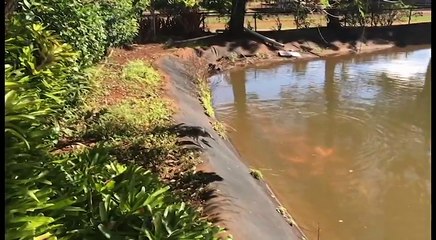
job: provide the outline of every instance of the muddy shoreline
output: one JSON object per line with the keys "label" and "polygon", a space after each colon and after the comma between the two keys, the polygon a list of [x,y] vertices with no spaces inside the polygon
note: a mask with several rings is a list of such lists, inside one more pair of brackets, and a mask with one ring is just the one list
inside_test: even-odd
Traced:
{"label": "muddy shoreline", "polygon": [[278,49],[263,43],[260,39],[246,33],[242,38],[236,39],[221,34],[211,38],[180,44],[171,45],[172,49],[177,49],[175,56],[182,56],[191,51],[198,57],[214,66],[215,71],[211,71],[211,74],[236,68],[241,68],[249,66],[266,65],[282,62],[307,61],[322,58],[348,55],[369,54],[393,48],[400,48],[413,45],[426,45],[431,44],[431,23],[416,23],[418,24],[388,26],[384,27],[349,27],[338,30],[331,30],[324,27],[320,28],[301,29],[280,31],[260,31],[261,34],[284,44],[283,50],[294,51],[300,53],[301,57],[297,58],[290,58],[280,57],[277,53]]}
{"label": "muddy shoreline", "polygon": [[193,42],[170,47],[160,44],[135,45],[133,51],[128,51],[118,54],[121,62],[124,57],[132,59],[132,54],[140,59],[155,60],[154,65],[166,76],[167,84],[166,88],[168,97],[174,101],[177,109],[175,120],[190,125],[195,125],[204,127],[215,137],[216,141],[209,141],[203,155],[204,162],[197,170],[217,174],[216,180],[209,185],[216,191],[208,198],[204,207],[204,212],[219,225],[228,229],[235,239],[250,239],[268,240],[293,239],[297,240],[305,239],[304,234],[295,223],[286,220],[277,210],[280,205],[279,200],[274,196],[273,191],[267,184],[252,177],[249,170],[230,141],[221,139],[213,129],[210,123],[210,118],[205,115],[203,107],[200,103],[192,80],[187,75],[183,60],[192,56],[205,62],[204,68],[214,66],[209,75],[237,68],[259,65],[267,65],[285,62],[306,61],[335,56],[362,54],[368,54],[393,48],[415,45],[426,45],[431,44],[431,23],[416,24],[374,28],[344,28],[340,33],[321,28],[283,31],[279,32],[260,32],[265,35],[285,44],[285,50],[297,51],[301,54],[301,58],[282,58],[277,55],[277,50],[263,43],[258,39],[247,35],[242,39],[230,39],[221,35],[206,40]]}

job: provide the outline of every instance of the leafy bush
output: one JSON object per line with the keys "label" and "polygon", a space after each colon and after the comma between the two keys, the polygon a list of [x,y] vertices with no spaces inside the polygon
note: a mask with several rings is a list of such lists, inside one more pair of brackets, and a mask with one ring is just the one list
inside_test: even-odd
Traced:
{"label": "leafy bush", "polygon": [[214,236],[222,229],[213,226],[203,219],[199,218],[197,212],[183,203],[177,203],[177,199],[166,191],[170,189],[161,185],[153,174],[138,166],[121,164],[113,160],[104,148],[99,147],[74,155],[67,155],[35,166],[36,158],[30,159],[29,164],[7,164],[19,175],[7,177],[6,202],[6,222],[8,227],[6,233],[6,239],[29,239],[34,236],[45,237],[53,236],[80,239],[125,238],[160,239],[218,239]]}
{"label": "leafy bush", "polygon": [[104,18],[98,4],[82,0],[23,0],[19,2],[19,12],[24,15],[22,18],[30,19],[36,22],[46,24],[48,29],[55,31],[65,42],[71,44],[74,49],[81,52],[80,60],[82,64],[89,65],[99,60],[105,55],[108,41]]}
{"label": "leafy bush", "polygon": [[52,133],[54,129],[50,130],[44,125],[50,117],[54,117],[55,112],[60,110],[63,106],[76,102],[79,95],[85,91],[86,78],[80,73],[77,63],[78,54],[73,51],[69,45],[61,43],[59,39],[50,32],[44,29],[42,25],[21,20],[15,15],[8,23],[9,31],[6,32],[5,61],[5,89],[6,125],[5,132],[11,146],[17,143],[15,139],[26,144],[30,148],[29,142],[26,138],[39,139]]}
{"label": "leafy bush", "polygon": [[99,0],[100,8],[99,10],[101,13],[105,22],[105,26],[107,34],[109,47],[122,45],[131,43],[138,33],[139,29],[139,16],[132,0]]}

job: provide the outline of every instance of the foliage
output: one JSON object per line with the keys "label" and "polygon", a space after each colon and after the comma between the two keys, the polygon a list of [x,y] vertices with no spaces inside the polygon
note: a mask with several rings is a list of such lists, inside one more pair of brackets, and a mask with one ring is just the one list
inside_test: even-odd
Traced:
{"label": "foliage", "polygon": [[202,104],[204,108],[205,112],[209,117],[214,118],[215,118],[215,113],[213,107],[212,99],[212,95],[208,80],[204,79],[200,79],[196,80],[198,81],[197,85],[199,97]]}
{"label": "foliage", "polygon": [[[337,15],[342,15],[344,20],[342,25],[353,26],[363,26],[367,25],[380,26],[387,26],[392,25],[394,21],[400,20],[406,16],[407,12],[408,11],[401,9],[407,6],[401,1],[387,2],[376,2],[359,0],[351,1],[344,1],[340,0],[338,1],[334,1],[334,6],[333,8],[333,4],[329,5],[335,11],[329,10],[330,14]],[[336,18],[328,15],[327,17],[331,19],[332,18]]]}
{"label": "foliage", "polygon": [[103,114],[97,119],[90,123],[84,137],[90,138],[105,139],[107,140],[113,138],[124,136],[129,137],[144,133],[148,130],[149,132],[155,125],[164,125],[170,121],[169,117],[171,112],[168,108],[168,104],[164,101],[155,99],[151,100],[134,100],[132,99],[123,101],[119,104],[111,106],[107,109],[107,113]]}
{"label": "foliage", "polygon": [[100,9],[99,5],[92,2],[87,2],[83,0],[23,0],[19,2],[19,9],[17,10],[20,14],[20,18],[30,19],[35,22],[40,22],[47,25],[47,28],[54,31],[66,42],[72,45],[75,49],[81,53],[80,59],[82,64],[88,65],[99,60],[105,55],[108,38],[104,18]]}
{"label": "foliage", "polygon": [[152,7],[156,10],[162,11],[168,13],[177,13],[186,9],[195,9],[199,7],[200,1],[201,0],[174,0],[170,1],[164,0],[155,0],[153,3]]}
{"label": "foliage", "polygon": [[[99,5],[78,1],[55,1],[43,0],[23,1],[19,5],[19,10],[7,21],[5,63],[5,132],[6,144],[5,201],[6,239],[101,239],[105,238],[174,239],[217,239],[216,235],[223,230],[200,218],[199,213],[168,192],[169,187],[162,185],[155,175],[134,163],[123,164],[115,159],[111,145],[105,142],[87,146],[85,150],[68,152],[63,149],[53,149],[59,142],[59,137],[69,132],[69,136],[77,137],[72,129],[65,128],[65,123],[80,122],[85,130],[97,128],[95,123],[101,121],[115,127],[104,132],[107,138],[114,138],[118,134],[126,139],[131,132],[137,136],[147,134],[157,125],[165,125],[170,119],[171,112],[164,101],[156,101],[160,84],[155,78],[160,77],[146,65],[128,65],[132,68],[125,70],[125,82],[147,84],[153,93],[152,97],[137,100],[127,99],[112,107],[95,109],[87,107],[80,111],[70,111],[74,107],[80,108],[79,104],[90,83],[79,63],[86,65],[101,58],[107,46],[103,16],[98,13]],[[143,143],[150,149],[168,138],[165,134],[156,134],[160,137],[150,137]],[[74,47],[64,43],[61,39],[70,42]],[[149,151],[150,158],[158,153]],[[46,29],[54,30],[59,36]],[[122,162],[124,156],[118,156]]]}
{"label": "foliage", "polygon": [[[201,33],[202,29],[201,26],[205,16],[199,12],[203,10],[212,10],[217,11],[222,14],[230,13],[231,4],[230,0],[221,1],[213,0],[175,0],[171,1],[161,0],[157,0],[153,2],[153,4],[148,6],[148,8],[159,12],[163,16],[156,18],[156,32],[161,34],[174,36],[177,35],[182,35],[185,37],[195,36]],[[141,25],[142,29],[151,29],[152,21],[150,17],[142,21]]]}
{"label": "foliage", "polygon": [[199,5],[203,8],[209,10],[213,10],[218,12],[222,14],[228,14],[231,12],[232,2],[231,0],[203,0],[205,1],[201,1]]}
{"label": "foliage", "polygon": [[304,6],[298,2],[294,2],[291,4],[291,8],[294,14],[293,14],[295,25],[298,28],[306,28],[310,27],[310,21],[308,21],[309,14],[311,13],[310,9],[305,6]]}
{"label": "foliage", "polygon": [[31,147],[27,138],[38,139],[56,132],[56,128],[49,131],[46,124],[48,117],[54,117],[56,112],[60,111],[62,107],[68,104],[74,104],[86,90],[86,79],[79,71],[77,60],[78,55],[73,51],[69,45],[61,43],[58,38],[39,24],[32,24],[15,16],[8,23],[8,29],[6,33],[5,60],[5,105],[6,109],[5,128],[6,137],[9,139],[8,146],[16,145],[16,139],[26,144],[29,149]]}
{"label": "foliage", "polygon": [[108,39],[108,46],[119,46],[131,43],[138,33],[139,29],[139,17],[138,13],[137,6],[134,6],[133,0],[98,0],[100,7],[99,11],[100,11],[102,15],[105,22],[105,27]]}
{"label": "foliage", "polygon": [[[221,230],[217,227],[212,227],[208,222],[199,218],[195,210],[182,203],[178,203],[171,194],[167,192],[169,188],[161,185],[151,173],[138,166],[121,164],[111,159],[106,149],[99,147],[73,155],[66,155],[50,161],[46,161],[35,168],[36,159],[30,159],[30,163],[19,166],[15,164],[8,164],[19,175],[7,177],[6,203],[6,221],[8,226],[5,239],[28,239],[34,236],[51,236],[82,239],[119,238],[168,239],[217,239],[213,236]],[[20,171],[15,170],[19,167]]]}
{"label": "foliage", "polygon": [[213,128],[218,134],[221,138],[226,139],[227,139],[226,133],[227,129],[225,124],[215,119],[215,120],[211,122],[211,124]]}

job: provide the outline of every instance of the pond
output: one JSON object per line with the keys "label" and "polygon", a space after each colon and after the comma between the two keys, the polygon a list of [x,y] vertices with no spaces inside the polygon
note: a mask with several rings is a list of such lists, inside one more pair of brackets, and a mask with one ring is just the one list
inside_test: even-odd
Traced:
{"label": "pond", "polygon": [[430,109],[431,49],[429,45],[411,48],[400,48],[373,54],[329,58],[312,61],[306,61],[232,71],[212,77],[214,103],[219,120],[226,124],[229,130],[228,136],[248,167],[261,171],[265,180],[271,187],[281,202],[293,216],[309,239],[334,240],[391,240],[430,239],[431,206],[430,151],[431,140],[430,135],[431,128]]}

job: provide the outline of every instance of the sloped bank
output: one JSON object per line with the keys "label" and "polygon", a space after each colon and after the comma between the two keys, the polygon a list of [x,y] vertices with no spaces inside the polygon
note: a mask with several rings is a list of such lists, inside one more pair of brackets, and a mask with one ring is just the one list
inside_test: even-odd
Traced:
{"label": "sloped bank", "polygon": [[295,51],[301,53],[301,58],[289,58],[279,57],[277,53],[277,49],[265,44],[259,39],[249,34],[247,34],[238,39],[231,38],[222,34],[208,39],[195,41],[188,44],[176,44],[173,46],[181,48],[191,46],[196,52],[199,57],[203,58],[220,70],[224,70],[236,67],[244,67],[248,65],[266,65],[279,62],[290,62],[302,60],[308,60],[336,56],[363,54],[368,54],[397,47],[400,48],[409,46],[426,45],[431,44],[431,22],[405,25],[400,25],[377,27],[348,27],[341,29],[329,29],[325,27],[279,31],[259,31],[263,35],[273,39],[283,44],[285,50]]}
{"label": "sloped bank", "polygon": [[203,126],[217,141],[208,141],[210,147],[206,146],[203,155],[204,162],[203,167],[205,171],[213,172],[219,176],[216,181],[211,183],[211,187],[216,190],[213,195],[206,203],[205,212],[210,216],[216,216],[220,226],[226,227],[236,240],[249,240],[253,239],[264,240],[272,239],[277,240],[285,239],[298,240],[305,239],[303,232],[294,224],[289,224],[277,210],[279,206],[272,196],[265,184],[255,179],[250,175],[249,170],[243,163],[230,142],[222,139],[213,130],[209,123],[209,119],[205,114],[196,94],[196,90],[192,80],[185,78],[184,67],[180,60],[173,56],[164,56],[159,63],[160,69],[166,73],[170,81],[169,94],[177,102],[178,110],[175,118],[177,122],[182,122],[188,125]]}

